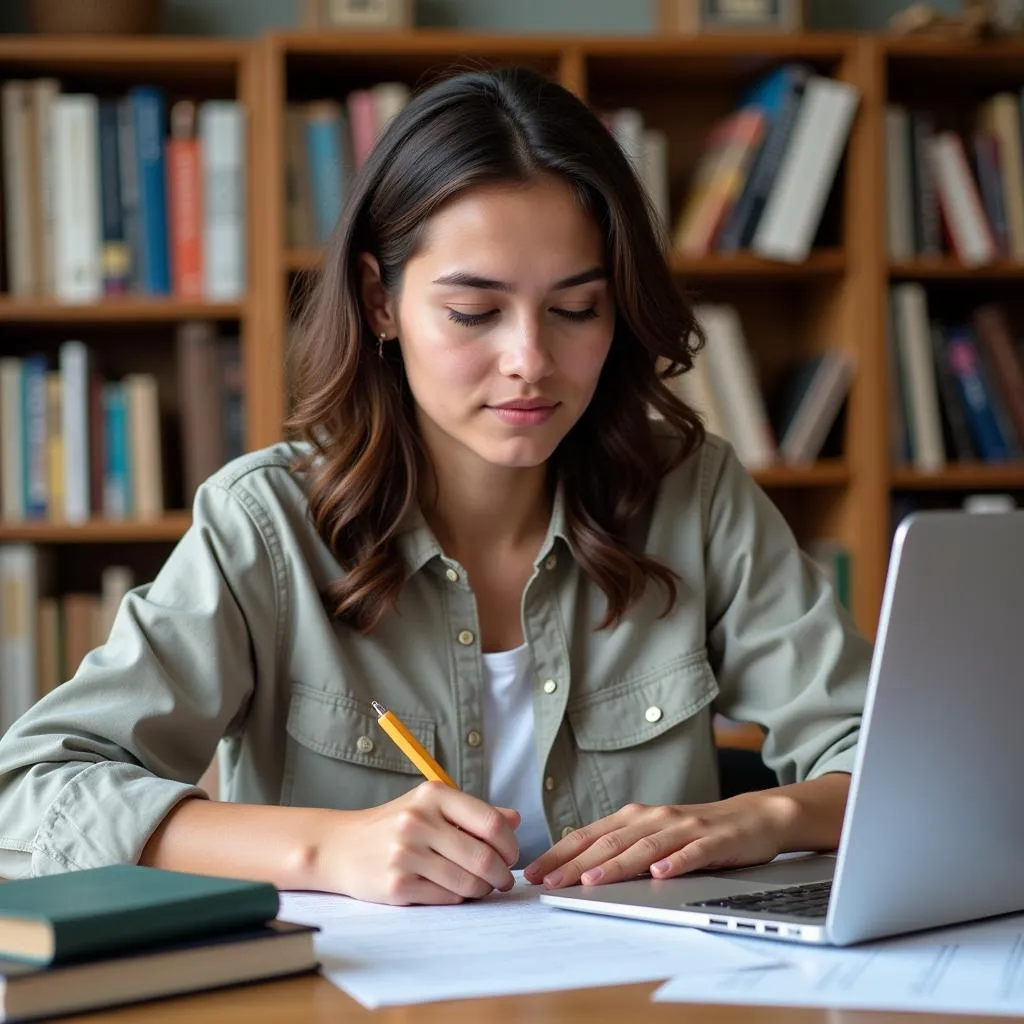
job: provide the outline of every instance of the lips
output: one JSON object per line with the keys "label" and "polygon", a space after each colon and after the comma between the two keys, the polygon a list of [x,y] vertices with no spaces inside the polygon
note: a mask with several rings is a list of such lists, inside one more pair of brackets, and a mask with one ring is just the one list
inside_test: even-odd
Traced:
{"label": "lips", "polygon": [[498,405],[492,406],[492,408],[510,410],[529,411],[546,410],[554,407],[555,403],[551,401],[540,399],[525,399],[521,400],[515,400]]}

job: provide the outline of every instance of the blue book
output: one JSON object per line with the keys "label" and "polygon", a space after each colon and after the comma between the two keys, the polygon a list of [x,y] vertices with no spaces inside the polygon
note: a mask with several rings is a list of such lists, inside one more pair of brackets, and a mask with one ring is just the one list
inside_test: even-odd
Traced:
{"label": "blue book", "polygon": [[28,355],[22,362],[22,404],[23,482],[25,513],[27,519],[44,519],[47,514],[49,495],[47,407],[47,361],[43,355]]}
{"label": "blue book", "polygon": [[971,334],[963,328],[950,330],[946,343],[947,357],[949,366],[957,385],[958,392],[962,400],[969,430],[979,456],[986,462],[1007,460],[1010,455],[1009,446],[1003,434],[991,400]]}
{"label": "blue book", "polygon": [[165,179],[165,99],[163,91],[154,87],[141,86],[130,90],[129,98],[132,105],[138,194],[140,286],[145,293],[161,295],[171,294]]}
{"label": "blue book", "polygon": [[306,118],[306,140],[315,231],[318,244],[323,244],[332,233],[341,215],[343,204],[344,154],[346,120],[338,104],[326,102],[314,106]]}
{"label": "blue book", "polygon": [[741,99],[741,108],[758,107],[765,113],[766,127],[763,139],[739,197],[727,216],[717,243],[718,251],[735,252],[750,245],[769,195],[788,142],[810,70],[801,64],[787,64],[760,80]]}
{"label": "blue book", "polygon": [[125,389],[121,382],[106,382],[103,387],[103,404],[105,443],[104,489],[103,506],[105,515],[115,518],[129,518],[133,512],[130,446]]}

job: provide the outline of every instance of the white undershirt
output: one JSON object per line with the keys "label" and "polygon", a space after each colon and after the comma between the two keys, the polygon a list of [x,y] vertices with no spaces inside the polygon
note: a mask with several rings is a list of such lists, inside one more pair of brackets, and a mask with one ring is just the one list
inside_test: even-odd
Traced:
{"label": "white undershirt", "polygon": [[538,754],[535,746],[531,662],[529,646],[525,643],[513,650],[483,654],[485,675],[482,706],[487,800],[493,805],[518,810],[522,819],[516,833],[520,847],[519,866],[525,866],[551,846],[542,802]]}

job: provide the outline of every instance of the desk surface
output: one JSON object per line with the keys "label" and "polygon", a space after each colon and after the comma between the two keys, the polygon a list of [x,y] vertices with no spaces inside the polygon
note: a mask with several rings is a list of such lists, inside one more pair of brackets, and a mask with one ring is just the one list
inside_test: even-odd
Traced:
{"label": "desk surface", "polygon": [[317,974],[300,977],[216,991],[61,1019],[66,1024],[250,1024],[343,1024],[374,1021],[381,1024],[546,1024],[630,1024],[634,1022],[701,1024],[914,1024],[928,1020],[943,1024],[987,1024],[1006,1018],[860,1013],[841,1011],[667,1004],[651,1003],[648,996],[658,985],[648,984],[513,997],[466,1000],[368,1011]]}

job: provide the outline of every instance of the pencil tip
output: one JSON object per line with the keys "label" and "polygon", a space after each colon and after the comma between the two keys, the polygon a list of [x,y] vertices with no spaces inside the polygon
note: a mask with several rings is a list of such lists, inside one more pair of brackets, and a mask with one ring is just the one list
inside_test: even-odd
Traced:
{"label": "pencil tip", "polygon": [[386,714],[387,710],[384,706],[377,701],[373,700],[371,704],[378,716],[382,716]]}

